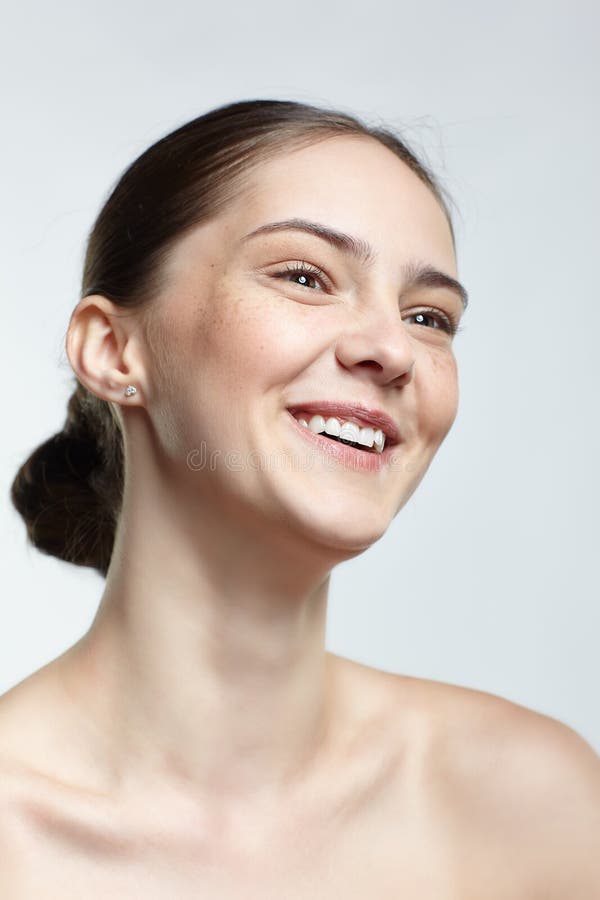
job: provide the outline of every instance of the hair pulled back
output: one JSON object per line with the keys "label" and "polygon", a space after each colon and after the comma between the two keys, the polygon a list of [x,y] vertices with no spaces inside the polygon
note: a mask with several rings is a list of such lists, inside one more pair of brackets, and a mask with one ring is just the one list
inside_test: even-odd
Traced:
{"label": "hair pulled back", "polygon": [[[454,232],[444,190],[424,163],[390,130],[371,126],[342,111],[291,101],[262,99],[236,102],[218,107],[181,126],[149,147],[121,175],[100,211],[87,239],[80,296],[100,294],[123,308],[142,307],[161,291],[166,260],[175,243],[189,230],[218,215],[238,195],[251,171],[273,156],[338,135],[370,136],[390,149],[430,188],[446,215],[454,241]],[[20,467],[10,488],[11,501],[25,522],[29,541],[41,551],[77,565],[88,566],[107,576],[122,504],[125,464],[121,427],[110,403],[94,395],[75,377],[76,386],[68,402],[64,428],[36,448]]]}

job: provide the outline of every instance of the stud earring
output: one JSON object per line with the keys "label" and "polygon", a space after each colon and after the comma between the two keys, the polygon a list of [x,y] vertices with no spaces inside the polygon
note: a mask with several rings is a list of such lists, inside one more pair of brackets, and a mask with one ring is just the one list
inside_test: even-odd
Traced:
{"label": "stud earring", "polygon": [[133,395],[137,393],[137,389],[136,387],[132,385],[128,385],[124,392],[124,396],[128,397]]}

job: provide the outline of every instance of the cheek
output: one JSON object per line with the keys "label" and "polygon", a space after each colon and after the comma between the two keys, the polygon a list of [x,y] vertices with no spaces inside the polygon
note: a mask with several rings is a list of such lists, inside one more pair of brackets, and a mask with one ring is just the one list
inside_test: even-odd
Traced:
{"label": "cheek", "polygon": [[194,358],[199,360],[198,371],[205,375],[209,372],[220,373],[227,383],[240,389],[272,386],[286,381],[305,366],[311,349],[310,336],[312,331],[314,343],[314,310],[304,304],[294,304],[273,296],[240,295],[239,288],[235,294],[216,296],[210,309],[205,311],[202,323],[196,327]]}
{"label": "cheek", "polygon": [[458,406],[458,374],[455,356],[451,351],[445,350],[430,354],[427,362],[423,361],[421,367],[418,388],[419,421],[422,429],[430,438],[439,442],[446,436],[456,417]]}

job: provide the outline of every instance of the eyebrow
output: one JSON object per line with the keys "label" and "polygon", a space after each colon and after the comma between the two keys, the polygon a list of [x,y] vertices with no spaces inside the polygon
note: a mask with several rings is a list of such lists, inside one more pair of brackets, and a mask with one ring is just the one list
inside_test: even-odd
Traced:
{"label": "eyebrow", "polygon": [[[293,218],[262,225],[244,236],[242,242],[259,235],[286,230],[298,230],[321,238],[337,249],[359,261],[363,266],[370,267],[378,255],[367,241],[333,229],[320,223],[299,218]],[[468,304],[468,292],[460,282],[432,266],[418,261],[410,261],[403,266],[403,272],[406,282],[406,290],[421,287],[446,288],[458,294],[465,310]]]}

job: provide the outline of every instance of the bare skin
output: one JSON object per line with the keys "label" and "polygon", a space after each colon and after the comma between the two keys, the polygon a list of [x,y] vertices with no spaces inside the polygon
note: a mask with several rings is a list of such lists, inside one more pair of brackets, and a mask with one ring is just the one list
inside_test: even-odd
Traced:
{"label": "bare skin", "polygon": [[241,898],[391,898],[523,900],[596,897],[600,876],[597,853],[600,829],[598,756],[580,737],[561,723],[489,694],[425,680],[390,675],[332,656],[339,690],[346,692],[345,715],[309,775],[305,773],[275,802],[264,804],[250,800],[229,811],[213,811],[191,794],[175,791],[157,779],[142,796],[122,789],[99,789],[98,742],[78,708],[65,700],[61,669],[72,649],[0,698],[1,795],[0,859],[6,900],[104,898],[110,893],[125,898],[198,897]]}
{"label": "bare skin", "polygon": [[[372,141],[336,138],[264,163],[227,213],[182,238],[167,265],[166,287],[148,312],[127,314],[103,297],[84,298],[71,319],[66,347],[72,367],[93,392],[120,407],[128,462],[123,509],[105,588],[93,626],[70,650],[0,698],[0,758],[3,798],[0,837],[5,899],[95,897],[367,898],[586,898],[596,897],[600,876],[593,849],[600,830],[600,765],[592,749],[566,726],[487,694],[381,672],[341,659],[324,650],[330,570],[378,541],[414,491],[455,419],[458,397],[456,362],[448,333],[415,317],[424,306],[459,320],[461,299],[447,287],[408,288],[406,266],[420,260],[456,278],[456,263],[448,224],[432,193],[391,152]],[[399,425],[403,438],[396,464],[372,473],[315,460],[311,468],[250,465],[249,458],[303,456],[307,446],[285,408],[295,402],[324,399],[360,403],[385,410]],[[369,241],[376,255],[368,267],[314,236],[289,231],[243,240],[248,233],[266,223],[294,217],[314,220]],[[326,272],[325,283],[280,272],[302,259]],[[214,467],[189,464],[202,444]],[[134,398],[122,398],[128,383],[139,388]],[[239,465],[225,463],[225,453],[233,449]]]}

